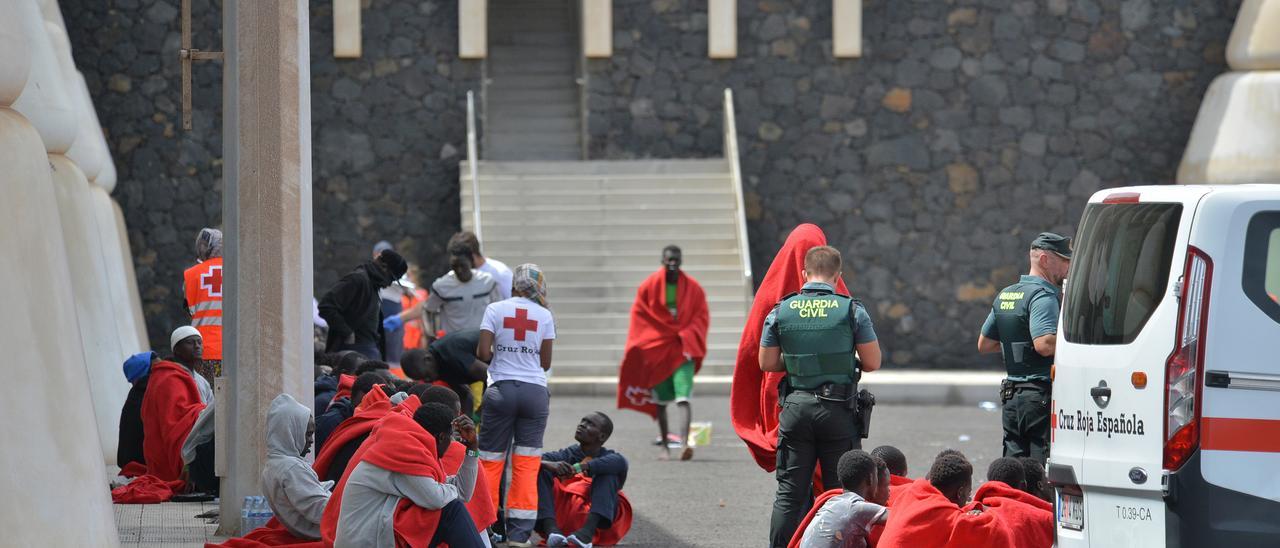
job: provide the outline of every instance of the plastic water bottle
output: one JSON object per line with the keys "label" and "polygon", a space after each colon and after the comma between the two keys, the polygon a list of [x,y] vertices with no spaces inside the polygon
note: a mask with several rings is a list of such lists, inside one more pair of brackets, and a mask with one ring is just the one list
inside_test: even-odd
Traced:
{"label": "plastic water bottle", "polygon": [[246,535],[252,530],[251,525],[251,509],[253,496],[244,496],[242,504],[240,534],[241,538]]}

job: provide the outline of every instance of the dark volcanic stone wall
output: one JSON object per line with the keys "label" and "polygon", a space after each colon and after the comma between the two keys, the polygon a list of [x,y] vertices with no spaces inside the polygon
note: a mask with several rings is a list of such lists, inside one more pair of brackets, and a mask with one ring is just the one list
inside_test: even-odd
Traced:
{"label": "dark volcanic stone wall", "polygon": [[[363,56],[355,60],[336,60],[332,54],[332,3],[327,0],[311,1],[313,181],[315,287],[318,294],[370,254],[371,246],[379,239],[391,240],[408,257],[435,272],[447,268],[440,259],[443,243],[458,226],[458,160],[465,155],[465,92],[478,86],[479,63],[457,59],[457,3],[450,0],[402,1],[366,0],[363,12]],[[221,64],[200,63],[195,72],[194,131],[181,131],[179,0],[60,0],[78,67],[85,75],[120,174],[115,196],[124,210],[150,337],[156,349],[168,349],[167,333],[188,320],[182,304],[182,271],[194,262],[193,238],[201,227],[221,224]],[[196,0],[193,4],[194,48],[221,50],[221,2]]]}
{"label": "dark volcanic stone wall", "polygon": [[[1223,51],[1240,0],[865,0],[863,58],[831,58],[831,2],[824,0],[739,0],[739,56],[732,60],[707,59],[705,3],[679,0],[613,0],[615,55],[588,63],[588,138],[593,159],[720,156],[723,88],[735,90],[753,258],[759,276],[792,226],[807,221],[818,223],[845,254],[852,290],[869,304],[891,365],[930,367],[974,365],[973,339],[994,292],[1025,270],[1027,243],[1041,229],[1073,233],[1085,197],[1101,187],[1172,180],[1203,92],[1224,66]],[[442,272],[441,245],[458,226],[458,161],[465,151],[465,91],[479,88],[480,63],[457,59],[457,3],[451,0],[365,0],[361,59],[332,58],[331,1],[313,0],[311,16],[315,256],[317,293],[367,255],[374,241],[388,239],[432,272]],[[196,66],[195,131],[180,131],[178,0],[61,0],[77,63],[86,76],[121,177],[115,195],[125,210],[151,339],[165,349],[169,330],[186,320],[181,297],[181,271],[193,261],[192,239],[199,228],[221,223],[221,66],[211,62]],[[220,1],[194,1],[196,48],[220,49]]]}
{"label": "dark volcanic stone wall", "polygon": [[1073,235],[1086,198],[1097,189],[1127,184],[1172,182],[1205,87],[1226,68],[1223,51],[1239,1],[1072,0],[868,0],[863,3],[864,57],[834,60],[831,53],[831,2],[804,0],[739,0],[737,59],[708,60],[705,4],[675,0],[614,0],[614,56],[589,64],[589,146],[594,158],[721,156],[722,91],[734,89],[752,252],[758,279],[791,228],[801,222],[817,222],[846,257],[846,281],[871,309],[889,364],[921,367],[967,366],[997,363],[974,356],[975,337],[995,292],[1027,268],[1026,248],[1035,234],[1046,229]]}

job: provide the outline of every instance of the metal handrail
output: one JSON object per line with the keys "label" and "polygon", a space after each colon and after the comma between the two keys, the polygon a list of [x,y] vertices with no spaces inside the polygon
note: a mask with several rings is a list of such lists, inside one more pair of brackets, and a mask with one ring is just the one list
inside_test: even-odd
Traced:
{"label": "metal handrail", "polygon": [[748,295],[752,295],[753,277],[746,225],[743,187],[739,159],[739,152],[732,90],[727,87],[724,91],[724,156],[729,165],[736,199],[737,235],[742,262],[743,275],[746,282]]}
{"label": "metal handrail", "polygon": [[481,223],[480,198],[480,192],[478,178],[478,149],[476,131],[475,108],[474,92],[469,90],[467,94],[467,153],[469,172],[471,180],[473,199],[472,203],[473,231],[479,241],[483,242]]}

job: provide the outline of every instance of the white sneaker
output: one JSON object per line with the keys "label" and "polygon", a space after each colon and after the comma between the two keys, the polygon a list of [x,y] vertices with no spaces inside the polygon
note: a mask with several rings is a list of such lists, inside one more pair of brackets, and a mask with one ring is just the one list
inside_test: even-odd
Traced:
{"label": "white sneaker", "polygon": [[568,546],[578,548],[593,548],[593,544],[590,542],[585,542],[585,543],[577,538],[576,535],[570,534],[566,539]]}
{"label": "white sneaker", "polygon": [[551,548],[568,546],[567,538],[561,533],[550,533],[546,538],[546,545]]}

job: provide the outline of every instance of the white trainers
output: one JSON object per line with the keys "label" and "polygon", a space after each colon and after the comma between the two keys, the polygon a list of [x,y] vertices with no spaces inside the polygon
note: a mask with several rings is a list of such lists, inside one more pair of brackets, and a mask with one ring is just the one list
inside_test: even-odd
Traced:
{"label": "white trainers", "polygon": [[590,542],[584,542],[580,540],[573,533],[566,538],[567,546],[578,548],[593,548],[593,544]]}
{"label": "white trainers", "polygon": [[552,548],[559,547],[564,547],[568,546],[567,538],[561,533],[551,533],[545,538],[547,546]]}

